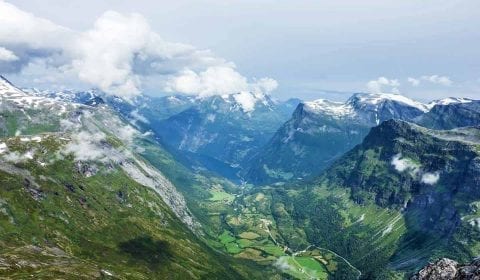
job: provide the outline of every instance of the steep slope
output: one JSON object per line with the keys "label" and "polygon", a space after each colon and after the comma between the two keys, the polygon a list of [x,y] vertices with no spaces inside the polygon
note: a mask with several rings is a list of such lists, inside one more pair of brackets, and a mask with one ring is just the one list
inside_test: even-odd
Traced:
{"label": "steep slope", "polygon": [[326,101],[322,99],[311,102],[306,102],[299,105],[289,121],[280,128],[269,142],[251,161],[251,164],[244,177],[249,181],[259,184],[279,182],[308,177],[317,174],[328,166],[337,158],[357,144],[361,142],[371,127],[378,125],[382,121],[393,119],[411,120],[423,114],[428,108],[424,105],[397,94],[355,94],[346,103]]}
{"label": "steep slope", "polygon": [[434,280],[438,279],[447,280],[473,280],[478,279],[480,272],[480,263],[478,259],[475,260],[469,264],[465,265],[460,265],[455,261],[445,258],[439,260],[434,263],[430,263],[416,274],[409,279],[414,280]]}
{"label": "steep slope", "polygon": [[432,108],[425,114],[416,119],[415,122],[423,126],[435,129],[451,129],[459,127],[471,126],[480,124],[480,101],[477,100],[453,98],[448,98],[432,103]]}
{"label": "steep slope", "polygon": [[[22,142],[26,137],[5,139],[2,146],[9,150],[2,156],[0,180],[3,187],[0,194],[2,211],[0,215],[1,241],[1,275],[16,278],[25,278],[31,275],[41,278],[93,279],[102,276],[124,279],[143,279],[154,276],[160,278],[169,277],[180,278],[221,277],[232,278],[241,277],[223,267],[228,263],[220,262],[222,258],[205,246],[178,217],[158,194],[163,185],[148,185],[143,179],[158,175],[129,162],[127,158],[123,159],[95,161],[85,160],[80,162],[70,155],[58,160],[56,156],[70,145],[67,135],[44,134]],[[105,148],[118,144],[108,141],[102,144]]]}
{"label": "steep slope", "polygon": [[[386,267],[402,271],[409,271],[433,258],[446,256],[465,261],[479,253],[480,237],[478,226],[477,204],[480,200],[480,128],[467,128],[448,131],[434,131],[401,121],[390,120],[373,129],[361,144],[340,159],[319,179],[316,187],[309,191],[310,197],[327,192],[329,199],[308,200],[299,202],[298,208],[309,227],[307,234],[312,241],[331,246],[341,254],[345,254],[364,274],[379,278]],[[346,207],[343,195],[355,203],[355,207]],[[398,213],[390,218],[385,217],[386,210]],[[383,225],[378,231],[372,230],[372,224]],[[334,196],[343,189],[348,191],[341,196]],[[333,222],[335,228],[321,226]],[[321,215],[329,208],[330,213]],[[324,205],[320,212],[319,205]],[[370,218],[370,224],[365,223]]]}
{"label": "steep slope", "polygon": [[[445,131],[430,130],[411,123],[395,120],[389,120],[372,129],[363,142],[333,163],[319,178],[308,184],[299,182],[281,187],[253,187],[243,192],[243,196],[238,196],[234,207],[239,210],[228,213],[226,217],[227,229],[240,239],[242,231],[251,231],[262,235],[262,227],[257,224],[267,223],[269,233],[276,244],[282,246],[287,252],[307,252],[312,248],[333,254],[340,260],[334,267],[318,268],[312,272],[329,271],[332,279],[391,279],[400,279],[411,275],[430,260],[446,257],[466,262],[480,253],[480,236],[478,206],[480,202],[480,128],[471,127]],[[285,265],[284,272],[295,274],[296,269]],[[289,254],[280,257],[288,261]]]}
{"label": "steep slope", "polygon": [[0,139],[0,180],[3,187],[0,191],[0,243],[0,276],[25,279],[31,275],[42,278],[86,279],[108,277],[123,279],[170,278],[178,279],[195,278],[208,278],[231,279],[247,277],[252,271],[250,265],[241,263],[212,250],[194,233],[201,234],[202,230],[188,208],[184,198],[167,178],[138,154],[143,148],[136,144],[146,137],[125,122],[106,106],[98,105],[94,107],[57,100],[43,96],[33,96],[20,90],[7,81],[3,79],[0,84],[1,108],[0,112],[4,138]]}
{"label": "steep slope", "polygon": [[184,163],[192,166],[203,167],[229,178],[238,180],[236,174],[243,162],[265,144],[275,131],[288,117],[292,102],[279,103],[272,100],[266,95],[260,95],[246,92],[224,96],[214,96],[197,100],[194,106],[165,120],[159,121],[151,121],[150,126],[156,135],[173,153],[185,158]]}
{"label": "steep slope", "polygon": [[113,109],[143,132],[151,131],[160,142],[184,164],[195,169],[208,169],[231,179],[239,180],[237,173],[241,168],[241,164],[267,142],[281,124],[288,119],[296,106],[300,103],[300,99],[290,99],[286,101],[274,101],[267,95],[260,93],[242,92],[235,94],[220,96],[205,97],[178,95],[156,97],[142,95],[128,102],[97,90],[81,92],[70,90],[57,92],[53,91],[33,89],[25,89],[28,94],[37,98],[47,98],[58,101],[96,106],[104,104]]}

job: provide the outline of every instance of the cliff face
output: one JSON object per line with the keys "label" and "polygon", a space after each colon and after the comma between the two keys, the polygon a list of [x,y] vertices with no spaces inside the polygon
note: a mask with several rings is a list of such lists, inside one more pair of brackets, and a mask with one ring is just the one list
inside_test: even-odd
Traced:
{"label": "cliff face", "polygon": [[434,263],[430,263],[422,269],[416,274],[409,279],[414,280],[476,280],[480,279],[480,261],[478,258],[469,264],[465,265],[461,265],[451,259],[443,258]]}

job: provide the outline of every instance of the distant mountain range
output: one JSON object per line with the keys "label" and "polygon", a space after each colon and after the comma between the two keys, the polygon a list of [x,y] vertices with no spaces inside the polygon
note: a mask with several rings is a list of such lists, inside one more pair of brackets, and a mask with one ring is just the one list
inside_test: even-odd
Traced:
{"label": "distant mountain range", "polygon": [[456,269],[453,275],[468,273],[476,263],[464,267],[453,261],[445,260],[429,265],[431,261],[447,257],[467,264],[480,253],[480,101],[462,98],[448,98],[424,104],[397,94],[355,94],[345,102],[322,100],[305,102],[295,99],[281,102],[261,93],[246,92],[208,97],[176,95],[159,97],[141,96],[127,100],[95,90],[81,92],[20,89],[1,76],[0,81],[0,269],[0,277],[17,278],[112,279],[172,278],[177,279],[381,279],[431,279],[446,269]]}
{"label": "distant mountain range", "polygon": [[297,108],[290,119],[279,129],[268,143],[251,159],[244,176],[247,181],[257,184],[265,184],[307,178],[317,175],[340,156],[361,142],[371,128],[389,119],[396,119],[408,121],[420,124],[430,128],[441,129],[448,129],[478,124],[480,120],[480,101],[467,99],[449,98],[425,104],[420,103],[398,94],[355,94],[344,103],[327,101],[322,99],[310,102],[301,103]]}

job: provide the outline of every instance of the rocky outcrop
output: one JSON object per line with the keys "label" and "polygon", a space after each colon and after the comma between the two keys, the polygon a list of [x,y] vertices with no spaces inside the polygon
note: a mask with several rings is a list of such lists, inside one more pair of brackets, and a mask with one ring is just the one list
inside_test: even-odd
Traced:
{"label": "rocky outcrop", "polygon": [[447,258],[443,258],[434,263],[430,263],[416,274],[409,279],[414,280],[480,280],[480,259],[476,259],[471,263],[467,265],[460,265],[455,261]]}

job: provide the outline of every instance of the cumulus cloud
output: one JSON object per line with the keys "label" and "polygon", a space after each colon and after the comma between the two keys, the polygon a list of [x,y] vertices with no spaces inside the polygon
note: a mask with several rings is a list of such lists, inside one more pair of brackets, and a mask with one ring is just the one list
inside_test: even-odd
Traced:
{"label": "cumulus cloud", "polygon": [[425,183],[426,184],[433,185],[437,183],[440,177],[440,173],[438,172],[433,172],[435,173],[426,172],[428,173],[424,173],[421,178],[421,182]]}
{"label": "cumulus cloud", "polygon": [[418,79],[414,79],[416,78],[409,77],[407,80],[411,85],[415,87],[419,85],[420,84],[420,80]]}
{"label": "cumulus cloud", "polygon": [[448,77],[446,76],[432,75],[430,76],[423,76],[422,75],[421,80],[431,82],[429,83],[437,84],[445,86],[449,86],[453,84],[452,80]]}
{"label": "cumulus cloud", "polygon": [[167,90],[169,91],[180,92],[189,94],[193,94],[197,93],[201,96],[206,96],[218,94],[228,94],[240,91],[248,90],[249,85],[246,78],[241,75],[231,67],[218,66],[214,67],[210,67],[204,71],[197,74],[193,71],[188,69],[183,70],[178,76],[174,77],[167,82]]}
{"label": "cumulus cloud", "polygon": [[13,52],[5,48],[1,47],[0,48],[0,61],[14,61],[19,59]]}
{"label": "cumulus cloud", "polygon": [[[144,17],[139,14],[122,14],[112,11],[107,11],[97,19],[91,29],[84,31],[74,31],[24,11],[6,2],[0,2],[0,44],[3,48],[3,56],[10,60],[9,65],[0,65],[0,70],[12,72],[26,71],[29,76],[37,78],[39,83],[47,84],[42,76],[47,75],[55,83],[75,83],[74,79],[98,88],[106,92],[129,99],[139,94],[145,81],[154,80],[162,81],[161,87],[168,91],[190,94],[210,95],[232,93],[249,90],[273,91],[278,85],[275,80],[268,78],[251,81],[236,71],[234,63],[216,56],[209,50],[200,50],[190,45],[166,41],[153,31]],[[2,49],[0,49],[0,61],[2,56]]]}
{"label": "cumulus cloud", "polygon": [[367,88],[369,92],[374,93],[380,93],[384,92],[399,93],[398,87],[401,85],[397,79],[389,79],[385,77],[380,77],[376,80],[372,80],[367,83]]}
{"label": "cumulus cloud", "polygon": [[185,69],[177,76],[170,78],[167,82],[166,90],[170,92],[178,92],[188,94],[198,94],[202,96],[220,95],[236,93],[243,91],[262,92],[270,92],[274,90],[278,87],[278,83],[274,79],[268,78],[262,78],[257,81],[249,82],[246,77],[243,76],[235,70],[234,66],[212,66],[201,72],[197,73],[189,69]]}

